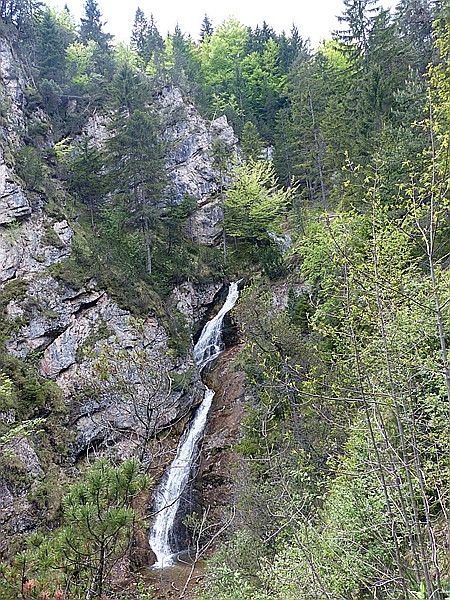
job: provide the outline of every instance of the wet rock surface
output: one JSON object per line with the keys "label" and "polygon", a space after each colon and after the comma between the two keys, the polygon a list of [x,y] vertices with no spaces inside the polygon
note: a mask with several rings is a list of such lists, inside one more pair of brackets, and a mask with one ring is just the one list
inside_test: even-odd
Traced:
{"label": "wet rock surface", "polygon": [[245,411],[245,373],[234,369],[233,361],[241,349],[238,345],[225,351],[212,371],[207,377],[208,385],[216,390],[207,434],[204,440],[202,448],[202,457],[200,462],[197,483],[202,499],[202,506],[211,508],[214,513],[222,507],[228,507],[232,504],[233,496],[233,473],[236,457],[233,446],[238,440],[241,434],[241,425]]}
{"label": "wet rock surface", "polygon": [[203,321],[207,313],[211,308],[219,291],[223,288],[222,282],[194,286],[190,281],[176,287],[171,294],[171,301],[175,308],[185,316],[189,325],[192,328],[201,326],[199,324]]}

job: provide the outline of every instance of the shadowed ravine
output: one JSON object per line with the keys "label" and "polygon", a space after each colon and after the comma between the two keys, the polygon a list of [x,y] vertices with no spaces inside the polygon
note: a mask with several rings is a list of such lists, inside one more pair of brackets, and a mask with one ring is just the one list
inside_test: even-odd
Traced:
{"label": "shadowed ravine", "polygon": [[[207,387],[203,400],[191,422],[184,433],[180,441],[175,458],[164,476],[157,490],[154,508],[156,517],[149,536],[149,544],[156,557],[154,568],[160,569],[173,565],[178,552],[174,543],[174,531],[181,500],[189,480],[197,454],[198,443],[203,434],[215,392]],[[224,304],[216,316],[206,324],[194,348],[194,357],[201,372],[210,363],[220,355],[224,348],[222,338],[222,325],[224,317],[234,306],[238,297],[238,282],[233,282],[230,286],[228,294]]]}

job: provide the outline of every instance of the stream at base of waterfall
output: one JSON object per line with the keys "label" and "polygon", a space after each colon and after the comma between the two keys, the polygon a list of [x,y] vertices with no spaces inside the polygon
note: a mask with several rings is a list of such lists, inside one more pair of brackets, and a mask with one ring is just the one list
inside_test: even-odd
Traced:
{"label": "stream at base of waterfall", "polygon": [[[197,456],[198,444],[206,426],[208,414],[214,397],[214,391],[206,388],[203,400],[196,412],[194,417],[181,438],[175,458],[166,472],[157,490],[154,509],[156,517],[149,536],[149,544],[156,557],[156,561],[152,568],[161,569],[173,565],[177,554],[173,550],[170,541],[183,492],[187,486]],[[216,316],[206,323],[194,348],[194,358],[201,372],[211,362],[220,355],[224,348],[222,338],[222,326],[224,317],[234,306],[238,298],[238,281],[230,284],[227,297],[222,307]]]}

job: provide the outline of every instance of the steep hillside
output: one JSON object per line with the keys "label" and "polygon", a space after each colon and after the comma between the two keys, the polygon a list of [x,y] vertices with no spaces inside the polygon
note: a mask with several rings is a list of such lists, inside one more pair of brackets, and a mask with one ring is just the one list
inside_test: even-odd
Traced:
{"label": "steep hillside", "polygon": [[[78,477],[93,456],[108,456],[119,462],[136,456],[158,480],[190,410],[200,401],[203,387],[191,354],[192,338],[222,286],[219,278],[204,283],[196,280],[195,266],[192,270],[192,282],[186,281],[163,297],[137,279],[129,278],[127,296],[148,296],[146,301],[132,303],[133,314],[121,305],[123,298],[115,288],[102,287],[108,274],[103,273],[99,282],[86,255],[80,259],[79,245],[86,244],[86,231],[80,223],[80,208],[53,171],[47,178],[46,189],[30,188],[16,172],[17,158],[26,147],[32,125],[46,123],[48,143],[53,139],[48,117],[40,108],[30,114],[25,96],[29,79],[8,38],[1,38],[0,89],[4,114],[1,125],[0,240],[2,331],[2,374],[1,419],[3,456],[1,466],[1,550],[5,558],[24,533],[30,533],[56,517],[65,484]],[[233,152],[237,140],[223,117],[207,123],[176,88],[164,88],[156,106],[166,117],[164,135],[172,147],[165,164],[171,182],[170,196],[163,201],[179,205],[187,195],[194,204],[186,230],[191,243],[214,248],[221,240],[221,210],[216,192],[222,179],[213,163],[212,140],[219,140]],[[92,147],[101,148],[108,136],[108,116],[87,115],[81,132],[72,140],[70,150],[75,156],[85,138]],[[176,423],[175,434],[160,434]]]}
{"label": "steep hillside", "polygon": [[278,34],[267,22],[254,29],[230,18],[215,28],[206,16],[198,42],[177,28],[163,39],[153,19],[138,8],[129,45],[114,44],[95,0],[87,0],[79,25],[65,8],[61,13],[34,1],[0,2],[0,599],[141,600],[170,598],[212,600],[443,600],[449,598],[450,424],[450,294],[449,245],[450,20],[446,4],[429,0],[401,0],[394,10],[386,10],[375,0],[344,0],[340,29],[313,51],[295,29]]}

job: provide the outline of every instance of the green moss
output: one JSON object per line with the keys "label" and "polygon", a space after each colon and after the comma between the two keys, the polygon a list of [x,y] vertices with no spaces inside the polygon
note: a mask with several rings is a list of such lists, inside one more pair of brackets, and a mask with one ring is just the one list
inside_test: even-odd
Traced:
{"label": "green moss", "polygon": [[123,246],[123,241],[119,240],[113,245],[107,244],[91,230],[75,226],[72,244],[72,256],[49,267],[49,271],[57,280],[74,289],[79,289],[86,286],[91,280],[95,280],[99,287],[107,290],[109,294],[118,304],[122,308],[137,316],[147,315],[149,313],[156,313],[158,307],[161,303],[161,299],[152,287],[151,282],[146,280],[145,270],[136,266],[130,258],[128,249]]}
{"label": "green moss", "polygon": [[[47,488],[45,495],[49,497],[47,507],[58,505],[53,499],[59,494],[58,488],[59,474],[49,481],[48,472],[55,473],[60,468],[56,466],[67,460],[73,443],[73,434],[67,430],[66,423],[67,408],[64,403],[62,392],[54,382],[46,380],[40,377],[35,366],[1,351],[0,356],[0,405],[0,438],[11,433],[11,428],[17,428],[24,435],[32,437],[33,447],[37,454],[41,466],[46,473],[42,482],[36,482],[35,477],[31,475],[27,467],[14,452],[14,446],[11,447],[12,452],[0,452],[0,476],[16,491],[31,490],[31,484],[35,484],[32,489],[37,485],[36,495],[44,495],[43,486]],[[21,426],[34,421],[37,418],[40,425],[24,433]]]}
{"label": "green moss", "polygon": [[45,255],[40,255],[32,253],[30,255],[32,259],[39,263],[43,264],[45,261]]}
{"label": "green moss", "polygon": [[170,335],[168,344],[170,349],[173,350],[176,356],[182,358],[190,351],[191,345],[191,332],[187,325],[186,318],[181,312],[175,309],[170,316],[170,318],[166,323]]}
{"label": "green moss", "polygon": [[[19,420],[28,419],[38,417],[57,409],[61,410],[63,408],[61,391],[53,381],[46,380],[39,376],[36,369],[31,360],[26,362],[12,356],[4,352],[0,352],[0,371],[12,381],[16,412]],[[0,411],[5,409],[2,405],[0,400]]]}
{"label": "green moss", "polygon": [[9,454],[1,457],[0,460],[0,476],[5,483],[18,491],[25,489],[29,486],[32,481],[31,475],[22,461],[14,454]]}
{"label": "green moss", "polygon": [[17,334],[21,329],[29,324],[29,318],[26,316],[21,316],[15,318],[8,321],[8,334],[14,333]]}
{"label": "green moss", "polygon": [[41,239],[41,244],[45,246],[50,246],[59,249],[65,249],[65,244],[50,225],[46,225],[45,232]]}
{"label": "green moss", "polygon": [[3,310],[12,300],[20,301],[26,298],[28,288],[28,284],[24,281],[20,279],[16,279],[5,283],[2,288],[2,292],[0,298],[0,306]]}
{"label": "green moss", "polygon": [[67,490],[67,482],[60,468],[56,465],[50,464],[43,478],[37,481],[28,495],[29,500],[33,502],[38,510],[42,512],[46,524],[52,523],[57,516],[60,508],[62,500]]}
{"label": "green moss", "polygon": [[46,201],[44,208],[45,213],[52,218],[58,221],[65,219],[70,219],[69,208],[68,201],[69,197],[66,191],[62,189],[49,177],[47,177],[44,182],[44,190]]}
{"label": "green moss", "polygon": [[40,151],[36,148],[32,146],[24,146],[15,151],[14,155],[15,165],[15,169],[20,178],[27,189],[37,191],[42,190],[44,181],[47,174]]}
{"label": "green moss", "polygon": [[74,289],[79,289],[85,286],[90,280],[90,275],[76,259],[70,257],[58,263],[51,265],[48,270],[50,274],[54,276],[56,280]]}
{"label": "green moss", "polygon": [[8,318],[6,310],[9,303],[14,300],[19,302],[25,300],[27,296],[28,285],[22,279],[18,279],[7,282],[2,286],[0,297],[0,347],[5,340],[9,336],[12,331],[17,331],[28,322],[27,316],[23,316],[12,319]]}

